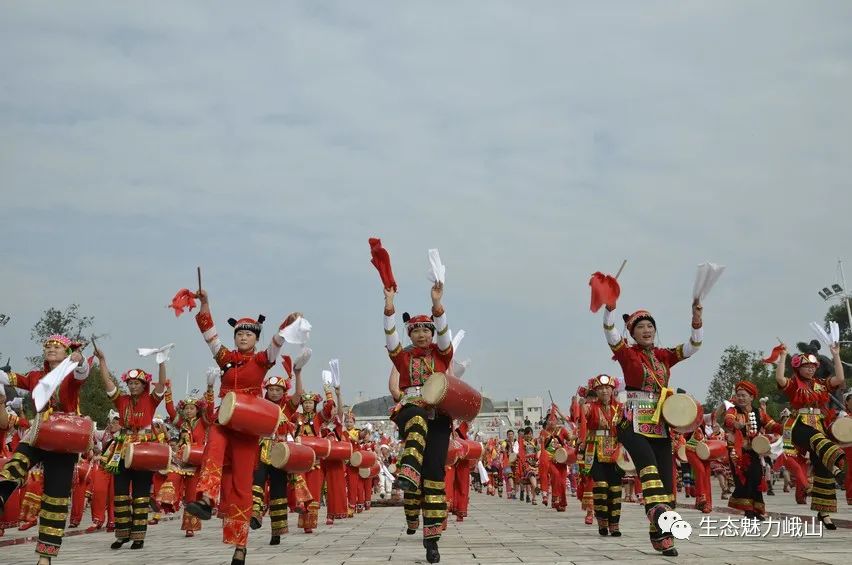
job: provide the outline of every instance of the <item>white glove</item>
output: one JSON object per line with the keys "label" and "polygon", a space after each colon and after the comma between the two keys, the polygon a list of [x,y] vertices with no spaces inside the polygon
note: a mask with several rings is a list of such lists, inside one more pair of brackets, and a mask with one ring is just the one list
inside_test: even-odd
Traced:
{"label": "white glove", "polygon": [[287,326],[283,329],[279,331],[279,335],[287,342],[293,344],[305,344],[308,342],[312,328],[311,324],[305,319],[300,317]]}
{"label": "white glove", "polygon": [[339,359],[332,359],[329,363],[332,379],[333,384],[336,388],[340,386],[340,374]]}
{"label": "white glove", "polygon": [[764,404],[768,402],[768,397],[763,397],[759,399],[759,402],[762,404]]}
{"label": "white glove", "polygon": [[312,349],[306,346],[304,346],[298,355],[293,361],[293,366],[294,370],[301,369],[308,363],[311,358],[312,354]]}
{"label": "white glove", "polygon": [[331,387],[333,382],[332,375],[331,371],[327,370],[323,370],[322,373],[322,380],[324,387]]}
{"label": "white glove", "polygon": [[214,386],[216,379],[221,377],[222,371],[217,367],[209,367],[206,374],[207,378],[207,382],[208,386]]}
{"label": "white glove", "polygon": [[0,385],[10,385],[10,380],[8,374],[4,371],[0,370]]}
{"label": "white glove", "polygon": [[7,403],[9,407],[11,407],[13,410],[17,411],[21,409],[23,403],[23,399],[20,397],[16,397],[16,398],[12,400]]}

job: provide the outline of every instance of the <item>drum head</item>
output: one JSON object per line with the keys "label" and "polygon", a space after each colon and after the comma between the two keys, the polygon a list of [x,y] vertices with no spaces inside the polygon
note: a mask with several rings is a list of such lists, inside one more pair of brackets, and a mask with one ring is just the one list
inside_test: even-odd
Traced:
{"label": "drum head", "polygon": [[358,472],[360,477],[363,479],[366,479],[370,477],[371,469],[369,468],[359,468]]}
{"label": "drum head", "polygon": [[394,464],[390,464],[388,467],[388,472],[392,474],[395,474],[397,471],[396,465]]}
{"label": "drum head", "polygon": [[705,461],[709,460],[710,456],[710,450],[708,446],[703,440],[696,445],[695,450],[696,454],[701,460]]}
{"label": "drum head", "polygon": [[183,463],[187,463],[189,460],[190,455],[191,451],[191,447],[189,444],[185,444],[182,448],[181,450],[181,454],[180,458]]}
{"label": "drum head", "polygon": [[270,464],[275,468],[282,469],[287,463],[289,459],[289,446],[284,442],[275,442],[271,447],[269,453]]}
{"label": "drum head", "polygon": [[687,445],[683,444],[679,446],[678,447],[677,452],[677,456],[680,461],[683,462],[687,462],[686,451],[686,446]]}
{"label": "drum head", "polygon": [[124,458],[124,462],[125,468],[131,468],[133,459],[134,444],[132,443],[127,446],[125,451]]}
{"label": "drum head", "polygon": [[513,452],[509,454],[509,461],[510,463],[514,463],[517,459],[517,453]]}
{"label": "drum head", "polygon": [[446,396],[449,384],[445,373],[436,372],[429,376],[425,384],[421,390],[421,394],[425,402],[431,405],[436,405],[443,401]]}
{"label": "drum head", "polygon": [[223,399],[219,407],[218,418],[219,424],[225,425],[229,422],[233,414],[236,403],[236,394],[233,392],[228,392]]}
{"label": "drum head", "polygon": [[617,464],[623,471],[628,472],[635,472],[635,466],[631,459],[627,450],[622,447],[619,451],[619,455],[617,459]]}
{"label": "drum head", "polygon": [[838,418],[833,424],[831,430],[833,435],[840,443],[845,444],[852,443],[852,417],[845,417],[843,418]]}
{"label": "drum head", "polygon": [[758,435],[752,439],[751,444],[752,449],[758,454],[762,456],[768,454],[771,450],[771,444],[769,440],[766,436],[762,435]]}
{"label": "drum head", "polygon": [[556,462],[561,464],[566,462],[568,458],[568,454],[566,448],[561,447],[556,449],[554,453],[553,458]]}
{"label": "drum head", "polygon": [[663,417],[671,426],[678,427],[686,427],[695,422],[698,416],[698,406],[695,400],[689,395],[683,393],[680,393],[669,396],[664,402],[662,408],[662,413]]}
{"label": "drum head", "polygon": [[350,459],[350,463],[351,465],[356,467],[360,467],[363,457],[362,453],[359,451],[355,451],[352,455]]}

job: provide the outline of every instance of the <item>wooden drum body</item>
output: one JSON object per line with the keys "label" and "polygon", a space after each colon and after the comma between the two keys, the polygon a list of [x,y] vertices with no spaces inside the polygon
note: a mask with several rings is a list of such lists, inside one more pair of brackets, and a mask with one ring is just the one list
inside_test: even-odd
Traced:
{"label": "wooden drum body", "polygon": [[352,444],[347,441],[331,441],[330,451],[327,459],[333,461],[346,461],[351,458],[353,451]]}
{"label": "wooden drum body", "polygon": [[465,440],[458,440],[466,446],[466,451],[463,457],[468,460],[472,461],[476,461],[480,460],[483,454],[483,447],[482,443],[472,440],[463,439]]}
{"label": "wooden drum body", "polygon": [[243,393],[230,392],[225,395],[219,408],[218,417],[219,423],[233,430],[252,435],[263,436],[272,435],[277,429],[282,414],[279,406],[263,398]]}
{"label": "wooden drum body", "polygon": [[84,417],[72,414],[56,413],[50,415],[46,422],[39,414],[35,418],[29,442],[32,446],[47,451],[62,453],[83,453],[93,448],[94,430],[94,422],[88,417]]}
{"label": "wooden drum body", "polygon": [[311,448],[314,452],[318,460],[324,459],[328,458],[331,452],[332,442],[326,438],[307,436],[300,436],[296,441],[302,445]]}
{"label": "wooden drum body", "polygon": [[696,453],[701,460],[705,461],[714,460],[718,460],[726,458],[728,453],[727,444],[724,440],[706,439],[700,442],[699,442],[695,449]]}
{"label": "wooden drum body", "polygon": [[135,470],[156,471],[162,471],[168,469],[171,461],[171,450],[168,444],[151,442],[130,443],[126,448],[124,456],[124,463],[126,468]]}
{"label": "wooden drum body", "polygon": [[460,379],[442,373],[436,372],[429,376],[421,391],[423,400],[451,418],[466,421],[471,421],[478,415],[481,408],[482,400],[481,394],[472,387]]}
{"label": "wooden drum body", "polygon": [[270,464],[274,467],[287,471],[289,473],[304,473],[310,471],[316,463],[316,455],[312,448],[293,442],[274,442],[270,449],[269,454]]}
{"label": "wooden drum body", "polygon": [[204,446],[200,445],[195,445],[185,444],[181,450],[181,461],[185,464],[197,467],[201,465],[203,458]]}

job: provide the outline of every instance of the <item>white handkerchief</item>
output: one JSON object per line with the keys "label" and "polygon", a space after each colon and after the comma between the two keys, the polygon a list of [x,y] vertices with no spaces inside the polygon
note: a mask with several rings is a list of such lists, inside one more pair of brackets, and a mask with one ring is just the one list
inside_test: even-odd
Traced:
{"label": "white handkerchief", "polygon": [[340,387],[340,374],[339,359],[332,359],[329,363],[331,375],[332,375],[332,382],[335,387]]}
{"label": "white handkerchief", "polygon": [[693,298],[697,298],[702,303],[706,297],[721,276],[725,269],[725,265],[720,265],[710,262],[706,262],[699,265],[693,292]]}
{"label": "white handkerchief", "polygon": [[430,269],[428,275],[430,281],[434,283],[439,282],[444,283],[445,279],[446,267],[442,264],[438,249],[428,249],[428,258],[430,265]]}
{"label": "white handkerchief", "polygon": [[453,376],[460,379],[464,374],[467,368],[470,366],[471,360],[467,359],[461,362],[457,361],[453,358],[452,365],[452,372]]}
{"label": "white handkerchief", "polygon": [[145,357],[156,354],[156,360],[157,364],[165,363],[169,358],[171,349],[176,345],[173,343],[172,343],[156,349],[150,348],[138,348],[137,351],[140,356]]}
{"label": "white handkerchief", "polygon": [[457,352],[460,344],[465,336],[465,330],[461,329],[454,335],[452,335],[451,340],[452,341],[454,356]]}
{"label": "white handkerchief", "polygon": [[41,412],[46,405],[56,389],[61,384],[62,380],[78,366],[78,362],[71,362],[70,357],[66,357],[60,364],[46,375],[40,379],[32,393],[37,412]]}
{"label": "white handkerchief", "polygon": [[311,324],[305,319],[301,317],[299,318],[279,332],[279,335],[288,343],[301,345],[307,343],[310,337],[310,333],[312,328]]}
{"label": "white handkerchief", "polygon": [[831,337],[827,334],[822,326],[816,322],[811,322],[810,326],[813,331],[817,336],[820,342],[824,345],[828,347],[832,346],[832,341]]}
{"label": "white handkerchief", "polygon": [[324,386],[331,386],[332,384],[332,375],[331,371],[327,370],[323,370],[322,373],[322,381]]}
{"label": "white handkerchief", "polygon": [[832,344],[839,343],[840,337],[840,332],[838,323],[833,321],[829,323],[830,329],[830,335]]}
{"label": "white handkerchief", "polygon": [[734,407],[734,404],[731,402],[727,400],[723,400],[724,405],[726,410],[727,410]]}

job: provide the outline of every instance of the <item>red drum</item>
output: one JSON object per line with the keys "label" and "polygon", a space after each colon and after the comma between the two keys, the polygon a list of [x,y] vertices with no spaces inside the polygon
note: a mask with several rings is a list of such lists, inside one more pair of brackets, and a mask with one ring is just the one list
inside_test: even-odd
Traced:
{"label": "red drum", "polygon": [[185,464],[197,467],[201,465],[203,457],[204,446],[198,445],[192,445],[186,444],[182,447],[181,454],[181,461]]}
{"label": "red drum", "polygon": [[467,452],[467,445],[458,440],[451,438],[447,453],[446,464],[452,466],[460,459],[465,459]]}
{"label": "red drum", "polygon": [[570,465],[574,464],[577,460],[576,450],[572,447],[561,447],[556,449],[553,455],[553,460],[557,463]]}
{"label": "red drum", "polygon": [[727,457],[728,451],[726,441],[722,440],[705,439],[696,446],[695,451],[699,458],[705,461],[712,460],[718,460]]}
{"label": "red drum", "polygon": [[279,469],[282,469],[290,473],[304,473],[311,470],[316,463],[316,456],[314,451],[310,447],[292,442],[274,442],[269,451],[269,457],[271,465]]}
{"label": "red drum", "polygon": [[370,467],[363,467],[358,469],[359,476],[363,479],[373,478],[379,475],[381,468],[378,462]]}
{"label": "red drum", "polygon": [[331,441],[330,452],[326,459],[333,461],[345,461],[350,459],[352,455],[352,444],[347,441]]}
{"label": "red drum", "polygon": [[483,451],[483,447],[482,443],[472,440],[458,440],[466,445],[466,454],[464,457],[465,459],[473,461],[478,461],[482,457]]}
{"label": "red drum", "polygon": [[703,424],[703,406],[690,395],[683,393],[678,393],[672,395],[665,399],[662,408],[662,416],[672,429],[680,433],[689,433],[695,430],[699,425]]}
{"label": "red drum", "polygon": [[376,455],[374,452],[362,450],[363,451],[355,451],[350,458],[350,465],[354,467],[363,468],[369,468],[376,464]]}
{"label": "red drum", "polygon": [[435,407],[452,418],[465,421],[472,421],[479,413],[482,401],[481,394],[472,387],[460,379],[437,372],[429,376],[421,391],[422,397],[425,402]]}
{"label": "red drum", "polygon": [[263,398],[242,393],[229,392],[225,395],[219,408],[218,417],[219,423],[233,430],[253,435],[262,436],[272,435],[277,429],[281,416],[281,410],[279,406]]}
{"label": "red drum", "polygon": [[125,449],[124,462],[126,468],[135,470],[158,471],[164,470],[168,468],[171,460],[171,451],[169,445],[164,443],[146,442],[130,443]]}
{"label": "red drum", "polygon": [[29,443],[33,446],[47,451],[63,453],[83,453],[93,448],[94,422],[88,417],[79,416],[73,414],[57,413],[51,415],[45,422],[39,414],[34,419],[34,424],[32,428]]}
{"label": "red drum", "polygon": [[329,439],[325,438],[309,436],[300,436],[296,441],[301,444],[310,448],[314,451],[317,459],[325,459],[329,457],[331,450],[331,442]]}

